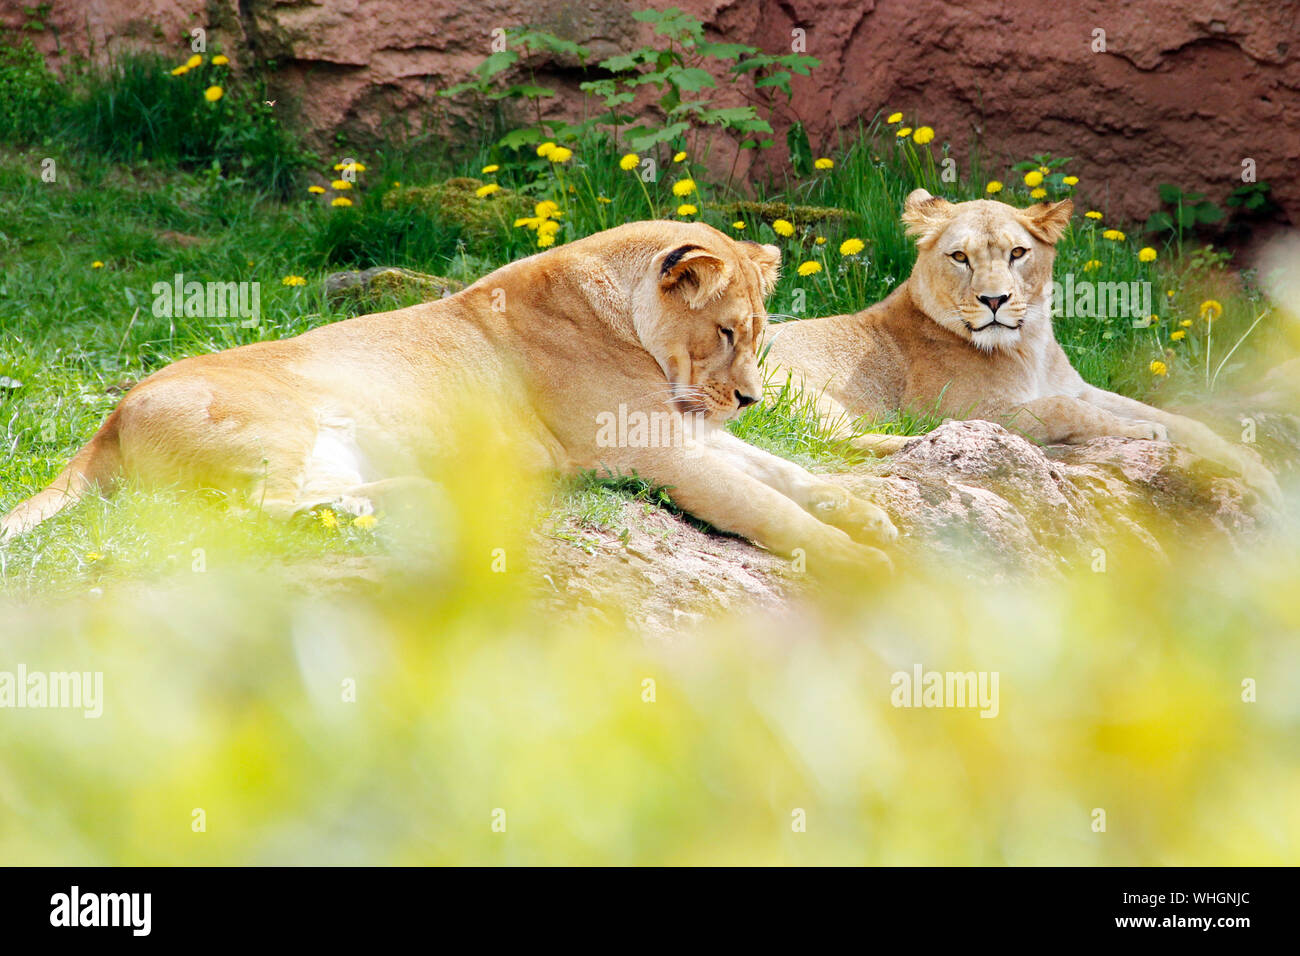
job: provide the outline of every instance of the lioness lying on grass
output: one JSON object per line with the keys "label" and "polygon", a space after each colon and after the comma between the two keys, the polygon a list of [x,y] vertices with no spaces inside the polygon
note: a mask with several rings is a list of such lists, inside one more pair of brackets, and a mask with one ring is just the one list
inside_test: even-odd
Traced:
{"label": "lioness lying on grass", "polygon": [[[1022,210],[997,201],[978,200],[954,204],[918,188],[906,198],[902,220],[917,243],[918,257],[912,275],[885,299],[860,313],[786,323],[768,328],[771,345],[767,364],[817,398],[820,417],[848,437],[851,421],[866,415],[877,419],[896,411],[937,412],[949,417],[991,419],[1044,443],[1079,443],[1102,436],[1173,440],[1204,457],[1237,469],[1252,486],[1275,498],[1276,480],[1253,451],[1224,440],[1204,424],[1087,384],[1072,366],[1054,336],[1051,320],[1051,284],[1055,245],[1068,224],[1072,202],[1039,203]],[[908,438],[861,434],[852,443],[883,454],[896,451]]]}
{"label": "lioness lying on grass", "polygon": [[[432,459],[455,454],[454,410],[466,395],[487,393],[511,412],[509,427],[523,461],[569,474],[588,469],[631,474],[666,487],[680,507],[717,527],[787,554],[801,548],[811,563],[885,564],[884,554],[853,539],[891,541],[897,532],[881,510],[793,464],[738,440],[720,426],[762,394],[756,351],[766,320],[763,298],[776,281],[781,253],[774,247],[733,240],[707,225],[659,221],[628,224],[507,265],[450,298],[331,324],[284,341],[268,341],[179,361],[148,377],[129,392],[96,434],[48,488],[19,505],[0,521],[0,537],[24,532],[96,488],[107,494],[119,475],[153,485],[175,484],[236,492],[271,514],[284,517],[326,503],[361,514]],[[635,417],[670,423],[668,443],[610,432],[611,419]]]}

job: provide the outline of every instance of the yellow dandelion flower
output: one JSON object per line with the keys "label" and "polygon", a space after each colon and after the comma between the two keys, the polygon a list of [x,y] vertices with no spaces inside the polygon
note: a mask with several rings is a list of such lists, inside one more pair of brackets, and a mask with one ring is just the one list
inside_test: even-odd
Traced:
{"label": "yellow dandelion flower", "polygon": [[888,116],[886,122],[891,125],[899,123],[903,119],[903,114],[900,112],[895,112]]}
{"label": "yellow dandelion flower", "polygon": [[322,194],[326,191],[324,187],[317,185],[313,185],[308,187],[308,192],[315,194]]}
{"label": "yellow dandelion flower", "polygon": [[779,235],[785,237],[793,236],[795,229],[793,224],[783,219],[777,219],[772,224],[773,230]]}
{"label": "yellow dandelion flower", "polygon": [[1184,319],[1178,324],[1183,328],[1190,328],[1194,324],[1192,319]]}
{"label": "yellow dandelion flower", "polygon": [[1181,341],[1186,335],[1186,329],[1180,329],[1173,331],[1170,335],[1170,341]]}
{"label": "yellow dandelion flower", "polygon": [[204,93],[205,100],[209,102],[215,102],[222,98],[224,94],[222,87],[215,85],[206,89]]}
{"label": "yellow dandelion flower", "polygon": [[698,212],[698,208],[694,205],[690,204],[681,204],[677,209],[677,214],[680,216],[689,216],[694,215]]}
{"label": "yellow dandelion flower", "polygon": [[536,154],[540,157],[547,158],[551,152],[557,148],[557,144],[551,141],[547,141],[536,148]]}
{"label": "yellow dandelion flower", "polygon": [[1114,241],[1123,241],[1126,237],[1122,231],[1115,229],[1108,229],[1102,232],[1102,238]]}
{"label": "yellow dandelion flower", "polygon": [[927,144],[933,140],[935,136],[934,130],[927,126],[922,126],[917,129],[913,135],[913,141],[919,145],[923,145]]}
{"label": "yellow dandelion flower", "polygon": [[545,248],[553,245],[555,241],[555,235],[552,233],[543,233],[539,231],[537,242],[537,246],[540,248]]}
{"label": "yellow dandelion flower", "polygon": [[352,520],[352,525],[357,528],[364,530],[369,530],[374,528],[379,521],[374,515],[367,514],[358,516]]}
{"label": "yellow dandelion flower", "polygon": [[558,204],[550,200],[545,200],[536,204],[534,211],[535,215],[541,219],[556,218],[560,217],[562,213]]}
{"label": "yellow dandelion flower", "polygon": [[475,190],[476,197],[481,198],[485,198],[499,191],[501,187],[495,183],[489,183],[480,187]]}
{"label": "yellow dandelion flower", "polygon": [[401,183],[400,181],[394,181],[392,185],[392,188],[400,188],[402,184]]}
{"label": "yellow dandelion flower", "polygon": [[84,560],[88,563],[95,563],[103,560],[103,554],[96,551],[85,553]]}
{"label": "yellow dandelion flower", "polygon": [[1104,217],[1101,212],[1093,210],[1085,212],[1085,217],[1091,219],[1096,220],[1100,220]]}
{"label": "yellow dandelion flower", "polygon": [[832,159],[823,157],[815,160],[814,164],[814,168],[820,170],[828,170],[834,168],[834,162]]}
{"label": "yellow dandelion flower", "polygon": [[687,159],[687,153],[684,151],[679,151],[674,155],[673,160],[674,163],[681,163]]}
{"label": "yellow dandelion flower", "polygon": [[332,199],[330,204],[335,207],[350,207],[354,204],[350,198],[340,196]]}
{"label": "yellow dandelion flower", "polygon": [[1047,194],[1046,189],[1039,187],[1031,190],[1030,194],[1031,198],[1038,199],[1046,198]]}
{"label": "yellow dandelion flower", "polygon": [[636,169],[640,162],[640,158],[638,154],[634,153],[628,153],[621,157],[619,164],[620,168],[625,171],[630,171]]}
{"label": "yellow dandelion flower", "polygon": [[673,194],[679,198],[688,196],[695,192],[697,187],[694,181],[688,177],[677,181],[673,184],[672,189]]}
{"label": "yellow dandelion flower", "polygon": [[802,263],[798,266],[797,271],[798,275],[802,277],[810,276],[823,270],[820,263],[815,261],[810,260]]}
{"label": "yellow dandelion flower", "polygon": [[193,69],[201,65],[203,61],[203,57],[198,54],[193,54],[186,62],[186,68]]}
{"label": "yellow dandelion flower", "polygon": [[1043,181],[1043,173],[1038,170],[1032,170],[1024,175],[1024,183],[1031,188],[1040,186]]}
{"label": "yellow dandelion flower", "polygon": [[500,168],[498,164],[489,164],[481,169],[481,174],[489,174],[497,172]]}
{"label": "yellow dandelion flower", "polygon": [[597,202],[603,204],[610,204],[614,201],[612,199],[602,196],[597,196],[596,199]]}
{"label": "yellow dandelion flower", "polygon": [[287,275],[282,280],[282,284],[286,286],[301,286],[306,284],[306,280],[304,277],[297,275]]}
{"label": "yellow dandelion flower", "polygon": [[991,180],[986,186],[986,193],[991,194],[995,194],[999,192],[1004,188],[1004,184],[1000,181],[996,180]]}
{"label": "yellow dandelion flower", "polygon": [[338,526],[338,517],[331,509],[324,509],[319,513],[318,520],[321,526],[327,529],[336,529]]}
{"label": "yellow dandelion flower", "polygon": [[188,72],[190,68],[183,64],[171,70],[170,73],[173,76],[181,76]]}
{"label": "yellow dandelion flower", "polygon": [[824,245],[827,241],[825,237],[819,236],[814,237],[814,243],[817,245]]}
{"label": "yellow dandelion flower", "polygon": [[1156,260],[1158,255],[1156,250],[1151,247],[1143,247],[1138,253],[1138,259],[1142,262],[1151,262]]}
{"label": "yellow dandelion flower", "polygon": [[104,263],[98,260],[92,261],[91,268],[96,269],[104,268]]}
{"label": "yellow dandelion flower", "polygon": [[1084,263],[1083,268],[1084,272],[1089,272],[1094,271],[1102,266],[1101,261],[1093,259]]}
{"label": "yellow dandelion flower", "polygon": [[1078,184],[1079,180],[1078,176],[1069,175],[1071,176],[1065,176],[1062,181],[1064,185],[1073,187]]}
{"label": "yellow dandelion flower", "polygon": [[1045,166],[1039,166],[1038,171],[1044,176],[1049,175],[1051,171],[1049,167]]}
{"label": "yellow dandelion flower", "polygon": [[1221,316],[1223,312],[1223,306],[1216,300],[1210,299],[1202,302],[1199,309],[1200,317],[1204,319],[1208,322],[1212,322]]}
{"label": "yellow dandelion flower", "polygon": [[1158,324],[1160,321],[1160,316],[1157,314],[1152,314],[1148,316],[1148,321],[1152,324]]}
{"label": "yellow dandelion flower", "polygon": [[365,172],[367,168],[365,165],[359,162],[354,161],[352,162],[338,164],[334,167],[336,170],[348,172]]}
{"label": "yellow dandelion flower", "polygon": [[746,227],[746,223],[743,221],[736,221],[731,224],[731,228],[738,230],[744,230]]}
{"label": "yellow dandelion flower", "polygon": [[901,139],[909,136],[912,132],[912,127],[901,127],[896,133],[896,137]]}
{"label": "yellow dandelion flower", "polygon": [[343,191],[350,190],[354,187],[351,181],[344,179],[336,179],[331,182],[331,188],[337,191]]}
{"label": "yellow dandelion flower", "polygon": [[538,223],[537,228],[538,235],[555,235],[561,227],[561,224],[554,220],[545,220]]}
{"label": "yellow dandelion flower", "polygon": [[229,57],[219,54],[213,57],[211,61],[212,64],[217,66],[226,65],[230,63]]}
{"label": "yellow dandelion flower", "polygon": [[1167,375],[1168,369],[1165,363],[1159,360],[1154,360],[1149,364],[1149,369],[1155,376],[1163,376]]}
{"label": "yellow dandelion flower", "polygon": [[553,163],[561,164],[570,160],[573,155],[573,151],[568,148],[555,146],[546,157]]}
{"label": "yellow dandelion flower", "polygon": [[859,254],[864,250],[865,246],[864,242],[857,238],[850,238],[845,240],[840,244],[839,251],[842,256],[850,256]]}

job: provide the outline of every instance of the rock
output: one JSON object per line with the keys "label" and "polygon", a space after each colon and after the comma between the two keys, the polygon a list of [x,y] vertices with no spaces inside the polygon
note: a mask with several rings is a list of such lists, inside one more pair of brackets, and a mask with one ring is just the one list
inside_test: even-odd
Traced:
{"label": "rock", "polygon": [[917,557],[938,558],[997,578],[1089,567],[1099,551],[1136,547],[1158,559],[1163,553],[1160,541],[1217,538],[1235,545],[1258,531],[1253,495],[1238,478],[1170,443],[1106,437],[1080,445],[1039,447],[994,423],[983,421],[951,421],[912,442],[892,458],[835,479],[887,509],[902,532],[899,548]]}
{"label": "rock", "polygon": [[[784,123],[803,116],[818,154],[835,150],[837,129],[851,130],[883,110],[900,110],[933,128],[960,161],[977,140],[988,154],[990,170],[1044,151],[1078,158],[1068,169],[1081,176],[1080,197],[1122,218],[1143,219],[1157,207],[1155,184],[1167,181],[1220,202],[1241,180],[1242,162],[1249,157],[1291,222],[1300,222],[1300,136],[1291,118],[1300,108],[1300,43],[1295,41],[1295,5],[1271,0],[1168,0],[1157,9],[1141,4],[1114,5],[1101,15],[1088,6],[1061,5],[1032,20],[1000,0],[954,4],[933,0],[875,0],[847,6],[837,0],[673,0],[706,24],[708,36],[789,53],[794,29],[806,31],[806,51],[824,64],[809,77],[793,77],[793,102],[777,106],[776,148],[760,156],[767,172],[784,167]],[[463,80],[490,51],[490,28],[529,24],[589,46],[599,59],[653,40],[651,28],[631,19],[638,4],[573,3],[568,0],[491,0],[478,4],[371,0],[363,5],[244,0],[54,0],[39,16],[45,29],[24,31],[57,67],[87,56],[103,62],[128,49],[148,48],[179,56],[195,26],[207,27],[209,48],[219,43],[238,69],[253,61],[275,60],[270,94],[325,147],[341,129],[353,140],[384,138],[394,116],[423,117],[431,107],[441,112],[452,135],[479,134],[482,117],[435,97],[436,92]],[[546,118],[574,120],[582,111],[577,64],[560,59],[535,66],[535,79],[562,92],[544,104]],[[715,146],[712,159],[724,177],[734,157],[739,180],[751,177],[755,153]],[[29,0],[0,0],[0,24],[15,31],[31,21]],[[746,102],[732,91],[722,91],[715,107]]]}
{"label": "rock", "polygon": [[751,216],[771,222],[776,219],[785,219],[797,227],[812,227],[825,224],[833,226],[859,218],[850,211],[834,207],[806,205],[793,205],[781,202],[738,201],[726,203],[706,203],[705,208],[717,210],[730,220]]}
{"label": "rock", "polygon": [[360,271],[347,271],[332,273],[325,280],[326,299],[333,304],[347,303],[359,306],[375,305],[385,296],[400,298],[415,294],[427,301],[448,296],[463,289],[466,284],[458,280],[395,267],[376,267]]}
{"label": "rock", "polygon": [[479,197],[476,192],[486,183],[473,177],[457,177],[427,186],[398,187],[387,191],[382,198],[383,209],[414,208],[431,217],[456,226],[472,239],[483,241],[499,240],[512,226],[517,218],[534,216],[534,202],[503,187],[488,196]]}

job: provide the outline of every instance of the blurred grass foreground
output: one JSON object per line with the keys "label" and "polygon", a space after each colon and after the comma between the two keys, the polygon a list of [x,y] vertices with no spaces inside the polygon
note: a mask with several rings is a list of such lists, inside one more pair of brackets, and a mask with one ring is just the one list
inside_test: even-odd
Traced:
{"label": "blurred grass foreground", "polygon": [[[165,509],[126,500],[112,514],[144,540],[191,544],[164,573],[116,575],[106,559],[86,563],[80,591],[60,603],[47,596],[0,598],[1,671],[103,673],[102,715],[35,706],[0,709],[0,859],[9,864],[1294,864],[1300,839],[1300,668],[1297,552],[1283,537],[1251,554],[1109,555],[1106,572],[1009,586],[916,566],[886,580],[809,589],[782,614],[729,612],[674,642],[647,642],[595,615],[540,613],[528,555],[528,499],[499,448],[483,447],[446,479],[449,499],[436,514],[380,519],[384,553],[342,555],[342,587],[326,553],[309,562],[266,557],[241,521],[197,498]],[[918,672],[996,674],[996,707],[897,706],[899,681]],[[356,573],[372,557],[383,573]]]}

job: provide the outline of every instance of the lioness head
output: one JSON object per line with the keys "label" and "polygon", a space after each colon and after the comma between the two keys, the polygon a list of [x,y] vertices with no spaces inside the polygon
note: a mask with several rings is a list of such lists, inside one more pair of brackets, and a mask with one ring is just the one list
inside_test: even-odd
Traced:
{"label": "lioness head", "polygon": [[1073,207],[1071,200],[1036,204],[1021,210],[998,201],[978,200],[954,204],[918,188],[906,198],[902,219],[917,242],[918,258],[913,274],[912,290],[918,305],[935,321],[985,351],[1015,347],[1026,324],[1046,321],[1050,313],[1050,286],[1055,245],[1068,223]]}
{"label": "lioness head", "polygon": [[778,278],[780,253],[776,246],[734,240],[709,226],[696,223],[665,231],[669,241],[653,254],[637,295],[635,322],[641,343],[657,361],[668,379],[671,404],[681,413],[700,413],[715,421],[726,421],[763,396],[756,351],[766,322],[764,299]]}

